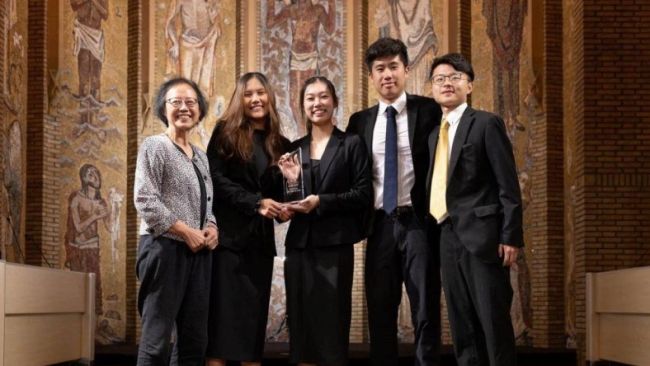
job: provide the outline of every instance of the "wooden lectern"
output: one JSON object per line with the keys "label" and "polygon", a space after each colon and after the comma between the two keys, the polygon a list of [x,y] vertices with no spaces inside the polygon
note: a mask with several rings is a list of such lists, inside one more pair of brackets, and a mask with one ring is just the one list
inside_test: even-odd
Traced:
{"label": "wooden lectern", "polygon": [[587,340],[586,351],[587,361],[591,364],[596,364],[600,361],[613,361],[636,365],[650,365],[650,267],[640,267],[597,273],[586,273],[586,306]]}
{"label": "wooden lectern", "polygon": [[17,264],[0,261],[0,366],[39,366],[76,360],[89,364],[94,360],[95,307],[95,275],[91,274]]}

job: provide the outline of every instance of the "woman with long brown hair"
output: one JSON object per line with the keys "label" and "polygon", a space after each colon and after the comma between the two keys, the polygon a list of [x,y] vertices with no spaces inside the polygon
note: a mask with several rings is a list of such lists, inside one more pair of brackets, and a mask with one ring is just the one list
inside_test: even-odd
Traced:
{"label": "woman with long brown hair", "polygon": [[209,341],[207,355],[207,366],[224,366],[227,360],[239,361],[244,365],[259,365],[262,357],[270,295],[271,281],[275,251],[273,219],[288,220],[287,212],[277,200],[282,195],[279,180],[281,176],[277,167],[278,158],[288,149],[289,141],[280,135],[280,124],[273,91],[265,76],[257,72],[249,72],[240,77],[224,115],[216,126],[207,149],[214,186],[214,196],[213,211],[220,225],[220,249],[214,252],[209,324]]}

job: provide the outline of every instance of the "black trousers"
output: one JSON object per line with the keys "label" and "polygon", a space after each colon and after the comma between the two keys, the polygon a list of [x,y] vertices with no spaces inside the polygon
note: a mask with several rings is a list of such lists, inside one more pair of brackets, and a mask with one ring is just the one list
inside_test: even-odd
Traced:
{"label": "black trousers", "polygon": [[368,240],[366,256],[365,276],[370,340],[370,356],[372,365],[397,365],[398,358],[397,320],[403,282],[410,300],[412,320],[415,332],[415,365],[438,365],[440,348],[440,275],[438,257],[438,248],[428,241],[424,224],[417,218],[411,209],[398,215],[387,216],[384,211],[380,210],[375,213],[374,228]]}
{"label": "black trousers", "polygon": [[351,317],[351,305],[354,259],[353,244],[328,247],[287,248],[285,264],[285,278],[287,298],[287,311],[290,342],[290,363],[314,363],[320,365],[348,365],[349,336]]}
{"label": "black trousers", "polygon": [[[193,254],[185,243],[167,238],[143,235],[140,239],[136,269],[141,284],[138,295],[138,309],[141,315],[142,329],[137,362],[137,366],[162,365],[190,365],[203,366],[207,340],[207,327],[212,255],[210,251],[205,249]],[[176,328],[177,339],[171,356],[170,343],[172,332]]]}
{"label": "black trousers", "polygon": [[441,251],[442,280],[447,304],[455,355],[459,366],[516,366],[516,354],[514,334],[510,314],[512,291],[509,279],[509,267],[503,267],[500,262],[486,262],[471,254],[462,244],[454,231],[449,219],[441,225],[441,237],[440,241]]}
{"label": "black trousers", "polygon": [[235,251],[226,247],[218,247],[213,253],[213,268],[211,290],[210,310],[208,324],[208,332],[209,340],[206,354],[207,358],[250,362],[261,361],[263,354],[270,297],[274,258],[252,244],[242,251]]}

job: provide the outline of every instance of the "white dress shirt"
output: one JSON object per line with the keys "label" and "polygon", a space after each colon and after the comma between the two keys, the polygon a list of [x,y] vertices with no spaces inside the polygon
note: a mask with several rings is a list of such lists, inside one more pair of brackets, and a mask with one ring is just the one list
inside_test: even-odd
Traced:
{"label": "white dress shirt", "polygon": [[[396,120],[398,160],[397,159],[398,171],[398,190],[397,195],[398,199],[397,206],[412,206],[410,194],[412,188],[414,184],[415,178],[408,131],[408,118],[406,106],[406,93],[404,92],[395,102],[391,104],[397,111]],[[373,165],[373,183],[375,195],[375,209],[383,209],[383,190],[385,171],[385,153],[386,125],[387,121],[386,110],[389,105],[380,100],[377,118],[373,133],[372,145]]]}
{"label": "white dress shirt", "polygon": [[448,162],[450,158],[453,145],[454,138],[460,122],[461,117],[468,106],[467,103],[463,103],[450,112],[445,116],[443,114],[443,119],[446,119],[450,125],[448,132],[448,139],[449,137],[448,146]]}

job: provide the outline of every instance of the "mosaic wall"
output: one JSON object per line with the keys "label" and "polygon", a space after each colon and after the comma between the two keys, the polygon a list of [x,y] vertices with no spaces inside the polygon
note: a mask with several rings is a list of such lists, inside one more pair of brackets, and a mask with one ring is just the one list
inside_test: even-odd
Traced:
{"label": "mosaic wall", "polygon": [[123,342],[125,334],[126,284],[125,271],[125,227],[126,166],[126,72],[127,46],[123,40],[127,30],[127,7],[125,1],[98,0],[93,2],[71,1],[60,7],[58,17],[58,44],[50,44],[49,52],[59,55],[48,68],[49,106],[49,120],[57,122],[60,127],[59,142],[61,154],[58,159],[59,167],[61,227],[60,231],[61,253],[61,267],[71,270],[97,273],[96,306],[97,318],[96,341],[101,344]]}
{"label": "mosaic wall", "polygon": [[[208,114],[195,131],[193,142],[205,150],[216,122],[225,109],[232,93],[237,77],[235,73],[237,61],[236,56],[236,0],[169,0],[155,2],[153,12],[149,17],[152,21],[154,32],[153,43],[148,51],[151,58],[149,66],[153,69],[153,78],[146,87],[148,91],[143,97],[149,107],[159,85],[166,80],[175,76],[181,76],[195,80],[209,101],[209,109]],[[144,113],[141,137],[163,132],[164,126],[152,114],[151,108],[147,108]]]}
{"label": "mosaic wall", "polygon": [[299,92],[304,81],[313,75],[323,75],[332,81],[340,98],[340,104],[335,117],[337,122],[348,124],[343,119],[343,110],[345,110],[345,82],[344,67],[346,60],[343,51],[345,47],[344,41],[345,25],[345,3],[340,0],[302,0],[298,1],[276,1],[260,2],[259,33],[260,37],[261,71],[267,75],[275,88],[278,109],[282,122],[282,133],[292,141],[306,134],[305,126],[300,114],[299,99]]}
{"label": "mosaic wall", "polygon": [[[406,1],[390,0],[369,0],[368,11],[368,42],[371,43],[379,37],[391,37],[401,39],[406,45],[408,49],[409,65],[409,73],[406,89],[408,93],[431,96],[431,86],[428,80],[430,66],[436,55],[440,55],[443,32],[443,9],[444,1],[410,0]],[[368,86],[369,95],[368,105],[374,105],[377,101],[377,93],[369,81]]]}
{"label": "mosaic wall", "polygon": [[4,42],[1,50],[2,66],[0,97],[0,154],[0,250],[2,258],[14,262],[25,262],[23,202],[25,198],[25,173],[24,169],[26,161],[25,152],[27,69],[26,71],[27,43],[27,3],[15,0],[6,0],[3,5],[5,9],[1,32]]}
{"label": "mosaic wall", "polygon": [[[127,160],[126,113],[128,0],[98,0],[91,2],[72,0],[60,3],[55,25],[59,43],[48,45],[55,58],[48,67],[49,114],[46,119],[60,125],[59,156],[61,267],[98,273],[98,343],[120,343],[125,337],[126,302],[136,295],[126,293],[126,192]],[[151,104],[158,85],[171,76],[182,75],[196,80],[209,99],[210,111],[193,138],[195,143],[205,148],[215,124],[229,100],[237,77],[238,18],[236,0],[154,0],[144,14],[149,20],[147,59],[143,61],[145,85],[143,95],[127,96],[145,101],[137,140],[163,131],[163,125],[152,116]],[[303,80],[317,73],[333,80],[342,103],[335,116],[342,129],[347,123],[345,103],[355,91],[346,90],[346,31],[360,31],[346,28],[346,13],[349,2],[342,0],[259,1],[255,30],[259,38],[259,67],[275,84],[284,135],[294,140],[305,133],[297,105],[298,92]],[[474,107],[494,111],[504,117],[514,147],[524,202],[525,225],[530,225],[532,196],[529,175],[533,162],[531,154],[531,127],[542,118],[541,96],[532,67],[530,8],[527,1],[471,0],[472,59],[477,76],[472,101]],[[0,236],[4,257],[18,262],[24,234],[26,116],[26,57],[27,1],[4,0],[2,60],[2,128],[0,132],[0,173],[3,179],[0,188]],[[368,0],[368,42],[382,36],[400,37],[408,45],[411,64],[407,91],[431,96],[428,72],[432,58],[442,53],[444,1],[406,0]],[[516,292],[512,312],[519,344],[529,345],[532,322],[529,267],[525,256],[513,267],[511,279]],[[268,341],[287,342],[286,319],[284,313],[283,246],[286,224],[278,227],[278,248],[267,336]],[[572,292],[574,283],[571,228],[573,199],[571,136],[565,137],[568,163],[565,196],[568,246],[566,273],[567,335],[574,334],[575,312]],[[403,296],[399,325],[400,341],[409,342],[413,336],[407,297]],[[378,96],[369,82],[367,104],[374,105]],[[355,255],[363,262],[363,246],[356,246]],[[355,307],[366,301],[355,296]],[[527,257],[534,248],[526,247]]]}
{"label": "mosaic wall", "polygon": [[[531,126],[543,117],[540,102],[541,98],[532,67],[532,50],[531,23],[526,1],[494,0],[474,1],[472,3],[472,62],[476,76],[472,96],[472,104],[474,108],[488,110],[500,115],[505,121],[508,135],[513,145],[523,202],[524,214],[524,241],[531,244],[529,233],[526,228],[533,220],[530,209],[533,198],[529,178],[533,163]],[[517,343],[521,345],[532,345],[531,331],[532,326],[531,289],[530,271],[526,259],[531,255],[533,248],[528,245],[525,252],[511,268],[511,282],[514,292],[513,304],[511,311]]]}
{"label": "mosaic wall", "polygon": [[[577,198],[578,180],[578,164],[576,160],[578,156],[576,143],[577,135],[575,123],[576,117],[580,111],[575,102],[583,99],[576,93],[582,93],[577,84],[564,88],[564,142],[564,205],[565,215],[564,219],[565,249],[564,265],[565,269],[564,276],[564,293],[566,346],[570,348],[577,348],[576,301],[576,246],[577,242],[576,233],[576,210],[578,206]],[[575,47],[564,47],[564,80],[572,80],[577,73],[578,63],[576,59],[583,55],[577,55]],[[564,8],[569,11],[564,12],[565,35],[574,35],[576,30],[576,15],[570,11],[577,5],[575,0],[565,1]],[[574,39],[565,36],[565,42],[572,44]]]}

